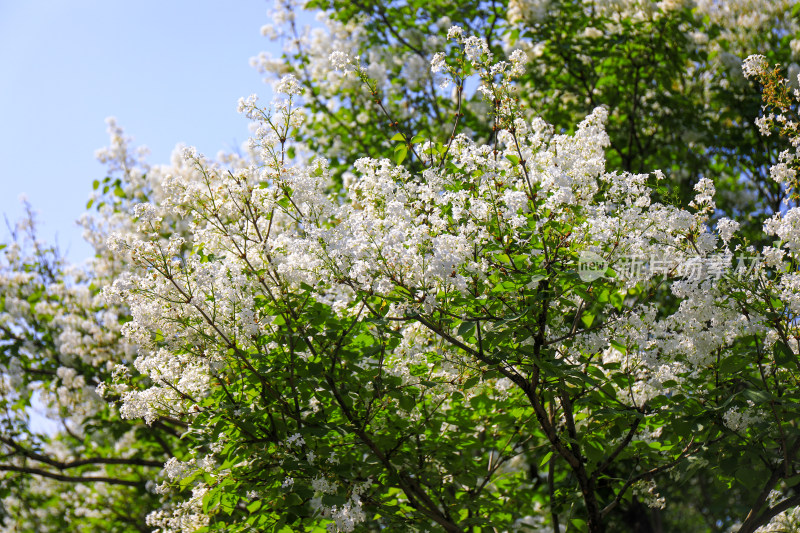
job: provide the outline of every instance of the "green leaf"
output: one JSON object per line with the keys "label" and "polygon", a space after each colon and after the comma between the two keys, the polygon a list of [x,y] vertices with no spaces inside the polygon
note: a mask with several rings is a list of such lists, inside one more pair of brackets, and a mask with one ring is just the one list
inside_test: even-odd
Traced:
{"label": "green leaf", "polygon": [[545,454],[544,458],[542,459],[540,463],[539,468],[542,469],[546,466],[551,459],[553,455],[553,451],[549,451],[549,452]]}
{"label": "green leaf", "polygon": [[624,303],[625,297],[622,293],[618,292],[613,292],[610,296],[610,303],[616,308],[621,311]]}
{"label": "green leaf", "polygon": [[478,384],[480,380],[480,376],[472,376],[465,381],[462,387],[466,390],[473,388],[474,386]]}
{"label": "green leaf", "polygon": [[390,138],[390,140],[395,141],[405,141],[405,137],[402,133],[398,132]]}
{"label": "green leaf", "polygon": [[286,505],[290,507],[293,506],[298,506],[303,504],[303,499],[296,493],[293,492],[286,495],[285,499]]}
{"label": "green leaf", "polygon": [[407,145],[403,144],[396,147],[394,151],[395,157],[395,161],[399,166],[403,162],[406,157],[408,149],[407,150]]}
{"label": "green leaf", "polygon": [[726,374],[735,374],[745,368],[748,364],[747,358],[738,353],[722,360],[719,366],[719,372]]}
{"label": "green leaf", "polygon": [[574,519],[571,519],[571,525],[575,527],[577,530],[582,532],[588,530],[587,523],[586,521],[581,519],[576,518],[572,518]]}
{"label": "green leaf", "polygon": [[338,495],[334,494],[333,495],[329,494],[322,495],[322,503],[328,506],[340,506],[345,504],[348,500],[343,496]]}
{"label": "green leaf", "polygon": [[463,321],[457,330],[457,334],[462,337],[466,337],[474,328],[475,330],[476,323],[469,321]]}
{"label": "green leaf", "polygon": [[761,485],[763,477],[762,473],[756,469],[747,467],[748,468],[741,468],[736,471],[735,477],[743,486],[749,489],[755,488]]}
{"label": "green leaf", "polygon": [[748,388],[742,391],[742,396],[746,399],[751,401],[758,406],[762,405],[767,404],[771,401],[771,395],[765,391]]}
{"label": "green leaf", "polygon": [[796,357],[792,351],[786,344],[779,340],[775,344],[775,350],[774,355],[776,364],[784,365],[793,361]]}
{"label": "green leaf", "polygon": [[203,513],[208,513],[212,509],[216,507],[219,502],[221,490],[209,490],[204,496],[202,502],[202,509]]}
{"label": "green leaf", "polygon": [[416,403],[413,397],[406,395],[400,395],[398,399],[401,408],[404,410],[409,412],[413,410],[416,404]]}
{"label": "green leaf", "polygon": [[623,354],[627,354],[627,347],[619,342],[615,340],[610,340],[610,345],[619,351]]}

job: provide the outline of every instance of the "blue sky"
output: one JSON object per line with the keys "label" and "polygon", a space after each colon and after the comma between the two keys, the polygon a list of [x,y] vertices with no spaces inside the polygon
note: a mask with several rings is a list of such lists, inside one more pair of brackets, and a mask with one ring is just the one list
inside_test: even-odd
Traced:
{"label": "blue sky", "polygon": [[[222,149],[237,147],[248,137],[247,121],[235,112],[238,98],[255,92],[268,102],[271,91],[248,61],[264,49],[278,55],[275,45],[260,35],[260,27],[268,22],[267,13],[272,3],[264,0],[235,0],[228,2],[204,0],[68,0],[0,0],[0,211],[13,221],[22,214],[17,197],[24,192],[39,213],[41,238],[51,242],[56,238],[71,261],[80,261],[91,254],[74,222],[84,210],[93,180],[104,177],[104,167],[94,160],[94,150],[107,145],[104,118],[114,115],[137,145],[145,145],[151,150],[150,163],[167,162],[173,147],[180,141],[212,156]],[[4,223],[0,235],[4,241],[8,234]]]}

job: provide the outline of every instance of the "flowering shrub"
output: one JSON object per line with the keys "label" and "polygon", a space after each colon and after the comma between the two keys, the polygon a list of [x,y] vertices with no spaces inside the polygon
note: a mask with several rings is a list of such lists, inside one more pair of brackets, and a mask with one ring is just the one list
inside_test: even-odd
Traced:
{"label": "flowering shrub", "polygon": [[[275,17],[293,37],[286,64],[257,59],[262,69],[278,72],[273,105],[261,106],[255,96],[240,100],[239,108],[253,123],[253,135],[243,153],[208,158],[190,148],[178,149],[169,165],[148,167],[112,121],[112,147],[100,153],[111,175],[96,185],[84,226],[97,254],[86,270],[71,270],[29,232],[4,249],[1,331],[4,421],[0,441],[8,450],[2,492],[5,529],[37,531],[90,527],[111,531],[374,531],[623,531],[646,527],[684,530],[783,531],[796,522],[799,433],[796,422],[800,289],[796,265],[800,244],[796,199],[797,94],[763,54],[732,66],[728,55],[761,45],[757,29],[773,22],[782,41],[797,31],[785,5],[747,19],[754,6],[732,4],[730,17],[717,3],[509,3],[506,22],[478,19],[479,4],[441,8],[450,15],[407,17],[411,5],[355,4],[360,18],[328,14],[323,29],[300,35],[291,10],[279,5]],[[764,99],[760,135],[778,128],[780,155],[752,151],[751,125],[740,112],[760,89]],[[49,436],[31,429],[27,416],[35,398],[65,423],[63,431]],[[551,69],[578,44],[591,46],[563,74]],[[727,132],[709,132],[721,124],[707,122],[718,104],[728,107]],[[86,504],[57,496],[65,483],[76,483]],[[646,43],[654,32],[672,28],[680,39]],[[698,70],[654,74],[663,61]],[[764,190],[759,199],[724,196],[733,190]],[[696,125],[692,142],[669,126]],[[398,47],[409,49],[398,64],[389,58]],[[683,101],[709,96],[697,110]],[[419,27],[442,30],[426,40]],[[617,40],[619,49],[601,51],[607,40]],[[393,83],[392,71],[402,74],[408,85]],[[502,30],[503,47],[489,39]]]}

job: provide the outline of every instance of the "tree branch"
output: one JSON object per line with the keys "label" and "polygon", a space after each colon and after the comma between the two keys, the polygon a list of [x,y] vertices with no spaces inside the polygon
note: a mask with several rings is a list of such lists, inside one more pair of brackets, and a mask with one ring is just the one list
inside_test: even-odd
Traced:
{"label": "tree branch", "polygon": [[0,471],[4,471],[24,473],[37,475],[55,480],[73,483],[106,483],[110,484],[134,487],[138,488],[143,486],[144,482],[140,481],[126,480],[115,478],[96,476],[70,476],[59,474],[36,468],[22,467],[7,465],[0,465]]}
{"label": "tree branch", "polygon": [[49,457],[27,449],[8,438],[0,436],[0,441],[15,450],[18,454],[28,458],[51,466],[61,470],[65,470],[83,466],[100,464],[113,465],[123,465],[153,467],[159,468],[163,467],[163,462],[159,461],[129,458],[115,458],[95,457],[64,462],[53,459]]}

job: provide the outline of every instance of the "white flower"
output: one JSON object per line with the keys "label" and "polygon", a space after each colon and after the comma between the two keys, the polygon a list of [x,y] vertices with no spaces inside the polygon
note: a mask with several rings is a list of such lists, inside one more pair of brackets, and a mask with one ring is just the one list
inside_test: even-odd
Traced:
{"label": "white flower", "polygon": [[666,506],[666,499],[658,494],[656,483],[652,480],[639,480],[632,487],[632,492],[646,505],[651,508],[664,509]]}
{"label": "white flower", "polygon": [[299,447],[304,445],[305,442],[301,434],[296,433],[289,437],[286,441],[287,446],[291,447],[295,445]]}
{"label": "white flower", "polygon": [[760,421],[763,417],[762,413],[756,409],[754,403],[748,399],[747,407],[743,409],[731,408],[723,414],[723,420],[725,425],[733,431],[741,431]]}
{"label": "white flower", "polygon": [[591,27],[586,27],[582,33],[581,36],[585,38],[597,38],[603,36],[603,32],[597,28]]}
{"label": "white flower", "polygon": [[193,147],[186,147],[183,151],[183,158],[188,162],[192,162],[196,160],[197,158],[197,152],[195,148]]}
{"label": "white flower", "polygon": [[458,26],[454,25],[449,28],[449,29],[447,33],[447,38],[453,40],[451,39],[456,39],[456,40],[461,38],[463,34],[463,29]]}
{"label": "white flower", "polygon": [[716,207],[713,198],[716,191],[713,181],[707,178],[701,178],[694,188],[697,193],[694,199],[689,205],[697,209],[705,209],[712,210]]}
{"label": "white flower", "polygon": [[352,62],[352,58],[347,54],[341,51],[335,51],[330,54],[329,59],[332,67],[337,70],[346,70],[350,66]]}
{"label": "white flower", "polygon": [[720,237],[726,244],[729,242],[733,235],[739,228],[740,224],[739,223],[728,218],[723,218],[718,221],[717,226],[717,230]]}
{"label": "white flower", "polygon": [[142,203],[134,205],[133,212],[134,217],[138,218],[140,222],[156,222],[160,221],[156,207],[149,203]]}
{"label": "white flower", "polygon": [[281,78],[281,80],[275,84],[274,89],[275,93],[280,93],[288,95],[299,95],[301,92],[301,87],[295,76],[291,74],[287,74]]}
{"label": "white flower", "polygon": [[474,36],[471,36],[463,40],[464,48],[464,53],[471,62],[476,65],[482,61],[492,61],[492,53],[490,52],[488,44],[485,39]]}
{"label": "white flower", "polygon": [[764,258],[765,263],[770,267],[775,268],[779,268],[782,264],[783,258],[785,254],[785,251],[779,248],[771,247],[764,247],[762,254]]}
{"label": "white flower", "polygon": [[245,113],[254,108],[256,104],[258,98],[256,94],[252,94],[246,98],[243,97],[239,99],[237,108],[237,112],[241,113]]}
{"label": "white flower", "polygon": [[742,72],[746,78],[758,77],[766,73],[768,67],[768,63],[766,59],[763,55],[751,55],[742,62]]}
{"label": "white flower", "polygon": [[337,487],[337,483],[328,481],[325,477],[319,476],[311,480],[312,487],[314,491],[321,492],[327,494],[335,494]]}
{"label": "white flower", "polygon": [[524,74],[525,70],[525,65],[528,60],[527,54],[523,50],[517,49],[510,56],[510,60],[512,65],[511,72],[511,76],[520,76]]}
{"label": "white flower", "polygon": [[447,66],[445,59],[446,57],[444,53],[440,52],[434,55],[431,61],[431,72],[436,73],[446,70]]}

